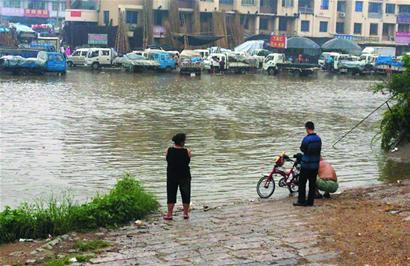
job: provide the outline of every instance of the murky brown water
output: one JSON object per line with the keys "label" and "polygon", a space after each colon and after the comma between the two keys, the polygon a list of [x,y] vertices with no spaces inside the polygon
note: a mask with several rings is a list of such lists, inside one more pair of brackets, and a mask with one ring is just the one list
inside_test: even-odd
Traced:
{"label": "murky brown water", "polygon": [[[297,151],[304,132],[303,124],[307,120],[314,120],[324,143],[323,155],[333,163],[340,178],[343,188],[376,182],[379,175],[378,161],[381,155],[378,142],[369,144],[377,131],[377,123],[380,113],[373,116],[334,149],[330,146],[335,140],[381,103],[386,96],[372,94],[369,88],[375,79],[321,75],[315,78],[274,77],[263,75],[203,76],[199,78],[183,77],[176,74],[150,75],[119,73],[112,71],[93,73],[74,69],[64,77],[26,77],[0,76],[1,114],[1,207],[8,205],[16,206],[20,202],[59,193],[68,189],[79,201],[110,188],[122,173],[130,172],[142,179],[147,189],[156,193],[164,204],[165,192],[165,169],[164,152],[173,134],[182,131],[188,134],[188,146],[193,149],[194,157],[192,161],[193,187],[193,202],[198,203],[208,202],[215,203],[232,200],[257,198],[255,186],[259,177],[271,169],[273,155],[285,150],[292,154]],[[279,197],[286,195],[286,190],[278,188],[274,196]]]}

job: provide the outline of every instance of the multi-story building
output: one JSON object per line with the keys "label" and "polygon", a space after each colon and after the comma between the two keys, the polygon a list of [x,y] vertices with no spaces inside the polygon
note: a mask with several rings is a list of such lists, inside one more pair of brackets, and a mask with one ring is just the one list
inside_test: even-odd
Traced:
{"label": "multi-story building", "polygon": [[65,17],[65,10],[66,0],[0,0],[0,20],[12,22],[16,22],[29,25],[36,24],[56,24],[62,21]]}
{"label": "multi-story building", "polygon": [[[276,34],[280,35],[331,38],[338,36],[352,39],[359,42],[382,42],[387,44],[402,43],[408,42],[410,38],[410,0],[255,0],[150,0],[152,12],[152,26],[154,38],[164,38],[166,33],[165,26],[170,19],[178,19],[182,32],[194,33],[193,26],[196,19],[200,19],[201,33],[213,32],[215,26],[213,14],[215,11],[224,13],[225,19],[229,20],[235,15],[239,15],[241,27],[245,36],[257,34]],[[144,16],[146,0],[89,0],[85,1],[67,0],[70,5],[66,11],[66,21],[95,23],[101,26],[110,25],[115,26],[119,25],[119,14],[123,13],[124,21],[130,30],[144,27]],[[178,15],[171,14],[172,3],[178,6]],[[85,8],[83,3],[95,3]],[[199,11],[201,15],[194,17],[195,11]],[[2,0],[10,2],[14,0]]]}

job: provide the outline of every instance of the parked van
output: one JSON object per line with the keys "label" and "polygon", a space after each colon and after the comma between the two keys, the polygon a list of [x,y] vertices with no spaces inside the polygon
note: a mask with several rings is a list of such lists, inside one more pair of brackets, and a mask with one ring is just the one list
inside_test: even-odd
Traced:
{"label": "parked van", "polygon": [[204,59],[208,58],[209,54],[209,50],[207,49],[195,49],[194,51],[199,53],[202,59]]}
{"label": "parked van", "polygon": [[70,68],[71,67],[79,65],[85,65],[85,60],[90,49],[88,48],[83,48],[79,49],[76,49],[71,55],[67,57],[67,64]]}
{"label": "parked van", "polygon": [[99,69],[103,66],[112,66],[114,60],[117,56],[117,52],[112,48],[90,48],[87,54],[86,60],[86,64],[87,66],[91,66],[92,69]]}

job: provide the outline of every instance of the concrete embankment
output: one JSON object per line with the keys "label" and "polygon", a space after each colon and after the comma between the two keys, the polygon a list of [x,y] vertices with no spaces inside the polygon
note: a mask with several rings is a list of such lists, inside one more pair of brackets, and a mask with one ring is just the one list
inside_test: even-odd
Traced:
{"label": "concrete embankment", "polygon": [[87,239],[101,239],[112,243],[110,247],[95,251],[89,259],[88,264],[111,265],[190,265],[194,264],[205,265],[275,264],[280,265],[322,265],[326,264],[351,265],[405,265],[410,263],[410,180],[403,180],[398,183],[377,185],[372,187],[348,190],[328,200],[316,200],[316,207],[292,207],[293,199],[271,200],[238,203],[216,208],[200,208],[192,210],[190,220],[184,220],[178,212],[172,221],[166,222],[161,219],[161,215],[153,215],[140,223],[113,230],[102,230],[92,233],[70,235],[54,246],[46,247],[46,251],[34,251],[46,242],[30,243],[22,243],[0,247],[2,263],[10,263],[18,259],[23,263],[28,260],[37,264],[51,257],[69,257],[76,252],[73,247],[75,241]]}

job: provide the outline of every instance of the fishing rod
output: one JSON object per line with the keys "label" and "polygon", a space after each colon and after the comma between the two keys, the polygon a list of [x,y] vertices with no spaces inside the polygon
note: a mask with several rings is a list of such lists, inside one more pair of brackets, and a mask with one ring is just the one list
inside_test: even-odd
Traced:
{"label": "fishing rod", "polygon": [[389,110],[391,110],[389,105],[388,102],[396,95],[393,95],[376,108],[360,121],[353,127],[341,137],[335,142],[332,144],[332,148],[336,149],[335,145],[341,141],[342,140],[355,129],[361,124],[368,118],[378,110],[384,106],[385,104],[388,106]]}

